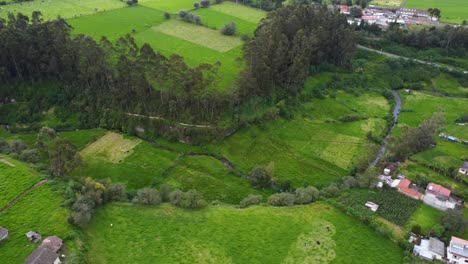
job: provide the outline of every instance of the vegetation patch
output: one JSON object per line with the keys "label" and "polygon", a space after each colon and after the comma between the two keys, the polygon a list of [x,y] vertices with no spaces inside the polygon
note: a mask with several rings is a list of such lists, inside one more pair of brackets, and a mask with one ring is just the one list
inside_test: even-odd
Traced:
{"label": "vegetation patch", "polygon": [[[368,227],[324,203],[317,203],[310,205],[285,208],[265,207],[256,206],[244,209],[221,206],[212,206],[196,211],[188,211],[163,204],[157,207],[146,207],[127,204],[112,204],[98,210],[94,220],[83,230],[89,239],[86,243],[88,247],[87,260],[91,263],[193,263],[209,263],[210,259],[214,261],[238,263],[278,263],[284,261],[290,254],[300,260],[307,260],[307,256],[313,259],[317,257],[323,260],[331,260],[334,252],[336,256],[332,263],[362,263],[363,258],[370,263],[400,263],[403,253],[395,243],[380,236]],[[315,244],[308,250],[303,251],[302,241]],[[321,250],[315,239],[324,243]],[[191,254],[192,250],[201,250],[198,255]],[[327,230],[325,223],[330,223],[330,231]],[[194,243],[200,243],[200,246],[190,246]],[[189,248],[181,246],[186,244]]]}
{"label": "vegetation patch", "polygon": [[[254,22],[250,22],[238,17],[219,12],[210,7],[211,8],[205,8],[196,10],[192,13],[202,16],[202,23],[207,26],[220,30],[229,22],[233,22],[235,25],[239,35],[245,34],[249,35],[253,35],[253,34],[258,24]],[[226,2],[222,4],[222,5],[231,3],[230,2]]]}
{"label": "vegetation patch", "polygon": [[201,26],[183,22],[176,20],[171,20],[153,28],[153,30],[185,40],[220,52],[226,52],[242,44],[242,42],[240,39],[220,34],[220,32]]}
{"label": "vegetation patch", "polygon": [[165,0],[140,0],[138,5],[141,5],[160,10],[172,13],[176,13],[181,10],[189,10],[193,9],[193,5],[195,1],[191,0],[173,0],[169,1]]}
{"label": "vegetation patch", "polygon": [[44,1],[39,0],[35,1],[29,1],[11,4],[0,7],[0,17],[7,18],[9,12],[14,13],[20,12],[29,16],[35,11],[40,11],[45,18],[50,19],[54,19],[58,17],[69,18],[81,16],[110,10],[124,7],[128,4],[122,1],[108,0],[82,0],[78,1],[70,0],[52,0]]}
{"label": "vegetation patch", "polygon": [[441,21],[445,22],[456,23],[461,23],[463,20],[468,19],[468,2],[464,0],[408,0],[405,5],[405,7],[410,8],[417,8],[421,9],[426,10],[430,8],[437,8],[441,10]]}
{"label": "vegetation patch", "polygon": [[85,148],[79,153],[85,157],[98,157],[112,163],[118,163],[123,161],[127,157],[132,154],[132,149],[142,142],[141,140],[135,139],[126,139],[123,135],[112,132],[108,132],[108,133],[100,138],[95,142],[91,144]]}
{"label": "vegetation patch", "polygon": [[224,2],[223,4],[210,6],[210,9],[232,16],[237,17],[241,19],[252,23],[256,23],[260,22],[260,20],[266,16],[266,12],[239,4],[234,3],[230,2]]}

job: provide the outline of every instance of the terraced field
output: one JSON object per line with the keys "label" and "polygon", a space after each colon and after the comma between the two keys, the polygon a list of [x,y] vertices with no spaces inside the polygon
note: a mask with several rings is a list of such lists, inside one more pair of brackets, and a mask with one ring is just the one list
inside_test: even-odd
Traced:
{"label": "terraced field", "polygon": [[165,205],[157,207],[144,207],[127,204],[115,204],[98,211],[94,220],[85,230],[89,242],[88,262],[93,263],[184,263],[356,263],[401,263],[403,253],[397,245],[346,215],[323,203],[317,203],[313,205],[287,208],[255,207],[240,210],[234,208],[222,206],[209,207],[195,212],[190,212]]}

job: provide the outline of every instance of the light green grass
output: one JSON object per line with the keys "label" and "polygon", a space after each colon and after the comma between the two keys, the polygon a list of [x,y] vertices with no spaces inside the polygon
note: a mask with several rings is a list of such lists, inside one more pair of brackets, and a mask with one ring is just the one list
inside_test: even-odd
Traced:
{"label": "light green grass", "polygon": [[[64,238],[74,229],[67,223],[68,209],[61,207],[62,199],[59,193],[54,192],[50,186],[46,184],[34,190],[22,199],[16,204],[4,213],[0,214],[0,226],[9,230],[10,236],[7,240],[0,243],[1,263],[23,263],[28,256],[38,245],[29,242],[25,235],[30,230],[40,233],[43,238],[54,235]],[[67,259],[71,264],[76,258],[76,251],[77,245],[75,241],[70,240],[66,240],[67,252]]]}
{"label": "light green grass", "polygon": [[[213,26],[216,30],[220,30],[229,22],[233,22],[236,26],[237,31],[238,35],[246,34],[252,36],[254,31],[257,27],[257,23],[247,21],[237,17],[216,11],[212,8],[203,8],[194,11],[193,13],[201,16],[203,25],[205,25],[213,28]],[[226,2],[222,4],[227,4]]]}
{"label": "light green grass", "polygon": [[172,19],[153,28],[153,30],[169,35],[212,49],[221,52],[226,52],[238,46],[242,45],[242,41],[238,38],[231,36],[226,36],[222,34],[218,31],[201,26],[185,22],[179,21],[181,20]]}
{"label": "light green grass", "polygon": [[7,156],[0,154],[0,160],[4,160],[8,163],[15,165],[13,167],[5,163],[0,161],[0,208],[6,205],[23,192],[31,187],[35,184],[39,182],[42,178],[39,174],[30,169],[27,165],[12,159]]}
{"label": "light green grass", "polygon": [[393,7],[397,7],[401,4],[402,0],[372,0],[370,4],[372,5],[379,6]]}
{"label": "light green grass", "polygon": [[124,1],[114,0],[78,0],[80,1],[72,0],[39,0],[35,1],[11,4],[0,7],[0,17],[6,18],[9,12],[15,13],[20,12],[30,17],[33,11],[40,11],[45,19],[53,19],[59,16],[63,18],[69,18],[101,12],[124,7],[128,5]]}
{"label": "light green grass", "polygon": [[134,36],[138,44],[148,43],[156,50],[167,56],[174,54],[177,54],[183,56],[187,64],[193,67],[205,63],[213,64],[219,61],[222,64],[218,71],[218,75],[219,79],[217,84],[218,90],[230,90],[235,83],[234,82],[243,66],[242,62],[236,59],[242,57],[241,46],[224,53],[169,35],[165,34],[153,29],[150,29],[134,35]]}
{"label": "light green grass", "polygon": [[[218,206],[196,211],[181,210],[167,205],[156,207],[146,207],[127,204],[118,204],[110,205],[98,211],[93,221],[85,230],[89,250],[87,254],[89,263],[262,263],[279,263],[292,256],[295,263],[300,263],[306,256],[318,256],[322,264],[331,259],[325,253],[333,250],[336,256],[331,263],[400,263],[402,259],[402,252],[396,244],[378,235],[366,226],[325,204],[321,203],[307,206],[286,208],[256,207],[241,210],[228,207]],[[317,240],[324,242],[323,248],[306,244],[316,243]],[[332,225],[329,232],[324,225],[328,224]]]}
{"label": "light green grass", "polygon": [[251,194],[266,194],[269,192],[262,192],[252,188],[250,182],[246,179],[236,176],[229,171],[220,161],[208,156],[186,156],[178,164],[168,175],[167,178],[162,179],[162,182],[168,184],[174,189],[180,189],[186,191],[192,189],[198,190],[208,202],[216,200],[223,202],[234,204],[238,204],[241,200]]}
{"label": "light green grass", "polygon": [[408,221],[406,227],[407,230],[411,230],[411,229],[414,225],[418,225],[421,226],[421,230],[422,234],[428,234],[428,233],[431,229],[433,227],[438,224],[440,224],[440,216],[442,216],[443,212],[424,204],[418,207],[418,208],[413,214]]}
{"label": "light green grass", "polygon": [[80,178],[88,176],[97,179],[101,179],[110,178],[114,182],[118,182],[125,183],[129,189],[136,189],[146,187],[151,185],[155,179],[160,179],[162,172],[176,159],[177,154],[164,150],[156,148],[146,142],[142,142],[135,147],[132,154],[124,159],[124,161],[116,163],[107,162],[102,159],[97,159],[92,156],[84,157],[85,165],[73,172],[74,177]]}
{"label": "light green grass", "polygon": [[140,32],[150,28],[165,21],[164,12],[143,6],[139,5],[138,6],[128,7],[81,17],[67,20],[67,22],[74,28],[73,33],[81,33],[91,36],[98,41],[103,36],[107,37],[109,40],[114,41],[120,37],[126,35],[127,33]]}
{"label": "light green grass", "polygon": [[254,23],[258,23],[260,20],[266,16],[266,12],[265,12],[261,10],[230,2],[224,2],[223,4],[217,5],[211,5],[210,9],[229,15],[240,18],[241,19],[250,22]]}
{"label": "light green grass", "polygon": [[138,5],[141,5],[160,10],[172,13],[174,14],[181,10],[190,10],[194,8],[193,4],[197,1],[189,0],[140,0]]}
{"label": "light green grass", "polygon": [[461,23],[463,20],[468,19],[468,1],[464,0],[408,0],[405,5],[406,8],[417,8],[425,10],[429,8],[437,8],[441,10],[441,17],[442,15],[441,21],[445,22],[456,23]]}

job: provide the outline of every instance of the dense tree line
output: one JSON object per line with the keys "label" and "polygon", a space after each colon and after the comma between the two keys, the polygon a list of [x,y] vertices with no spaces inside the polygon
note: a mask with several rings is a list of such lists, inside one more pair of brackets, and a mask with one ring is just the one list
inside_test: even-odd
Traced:
{"label": "dense tree line", "polygon": [[444,48],[449,49],[464,48],[468,48],[468,27],[461,26],[457,27],[450,26],[425,28],[418,30],[409,30],[401,28],[395,24],[390,26],[388,30],[385,34],[385,38],[391,41],[401,44],[422,49],[433,48]]}
{"label": "dense tree line", "polygon": [[[80,112],[82,125],[91,126],[98,126],[101,117],[108,111],[125,112],[157,116],[189,122],[194,121],[202,122],[216,120],[218,113],[230,105],[226,96],[216,91],[216,74],[218,65],[203,64],[195,68],[191,68],[184,63],[182,57],[176,55],[166,57],[154,51],[148,44],[138,47],[131,36],[120,38],[115,45],[103,38],[99,43],[84,34],[72,37],[70,33],[71,27],[61,18],[49,21],[42,21],[40,12],[34,12],[31,19],[21,14],[15,16],[10,14],[8,20],[0,20],[0,82],[14,89],[0,88],[0,98],[6,97],[35,103],[45,108],[34,110],[45,110],[52,105],[63,105],[70,111]],[[56,90],[46,95],[35,93],[35,84],[45,81],[55,81],[60,83]]]}
{"label": "dense tree line", "polygon": [[260,23],[254,38],[245,45],[244,54],[247,66],[242,76],[241,84],[242,94],[247,95],[270,96],[274,95],[279,96],[290,94],[296,94],[303,85],[305,80],[309,75],[311,66],[326,63],[342,66],[349,65],[357,39],[354,31],[348,24],[345,16],[328,10],[326,6],[318,5],[305,5],[298,4],[286,6],[268,14],[267,18]]}

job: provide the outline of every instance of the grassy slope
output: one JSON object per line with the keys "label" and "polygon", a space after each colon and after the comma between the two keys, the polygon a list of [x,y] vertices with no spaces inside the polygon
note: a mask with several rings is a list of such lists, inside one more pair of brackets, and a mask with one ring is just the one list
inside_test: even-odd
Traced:
{"label": "grassy slope", "polygon": [[380,119],[373,119],[344,123],[332,121],[342,116],[356,113],[373,117],[384,117],[389,109],[388,103],[381,96],[365,96],[358,98],[348,94],[339,93],[336,99],[315,100],[305,105],[304,114],[290,121],[281,119],[267,123],[263,129],[253,127],[239,131],[218,145],[208,146],[214,151],[222,154],[241,167],[243,171],[248,171],[256,165],[267,164],[272,161],[275,163],[275,173],[278,178],[284,180],[290,180],[297,186],[301,186],[306,183],[318,186],[324,186],[337,179],[346,175],[347,171],[357,158],[364,142],[366,132],[378,124]]}
{"label": "grassy slope", "polygon": [[240,18],[240,19],[253,23],[257,23],[263,18],[266,16],[266,12],[263,11],[259,9],[256,9],[241,5],[230,2],[224,2],[223,4],[219,5],[214,5],[210,7],[212,9],[221,13]]}
{"label": "grassy slope", "polygon": [[2,6],[0,10],[0,18],[6,18],[9,12],[18,13],[16,12],[21,12],[26,15],[30,16],[33,11],[40,11],[45,19],[53,19],[59,16],[63,18],[69,18],[101,12],[119,8],[127,6],[127,5],[124,1],[112,0],[82,0],[78,1],[72,0],[51,0],[43,1],[40,0],[28,2],[18,3]]}
{"label": "grassy slope", "polygon": [[[68,209],[61,207],[62,199],[60,194],[56,193],[50,185],[46,184],[34,190],[26,196],[19,200],[18,203],[5,212],[0,215],[0,226],[7,228],[11,236],[4,242],[0,243],[1,263],[22,263],[27,257],[38,245],[29,242],[25,236],[25,233],[31,230],[38,232],[45,238],[47,236],[56,235],[63,238],[74,229],[67,223]],[[71,241],[66,241],[69,257],[74,256],[76,251],[76,244]]]}
{"label": "grassy slope", "polygon": [[219,30],[225,26],[229,22],[233,22],[236,26],[239,35],[246,34],[252,36],[257,26],[257,22],[250,22],[234,16],[226,14],[216,11],[212,8],[206,8],[202,9],[199,9],[192,12],[201,16],[203,24],[216,29]]}
{"label": "grassy slope", "polygon": [[6,205],[16,197],[24,191],[28,189],[40,181],[42,177],[24,164],[20,162],[14,160],[4,155],[0,155],[0,160],[5,160],[16,166],[12,167],[0,161],[0,208]]}
{"label": "grassy slope", "polygon": [[417,8],[426,10],[429,8],[440,8],[442,17],[441,21],[445,22],[456,23],[461,23],[463,20],[468,19],[468,2],[464,0],[408,0],[405,5],[405,7],[410,8]]}
{"label": "grassy slope", "polygon": [[193,0],[170,0],[172,1],[164,0],[142,0],[138,2],[141,5],[160,10],[175,14],[179,12],[177,11],[184,10],[190,10],[194,8],[193,6],[194,2]]}
{"label": "grassy slope", "polygon": [[82,130],[66,132],[61,132],[59,133],[59,137],[66,139],[73,143],[78,149],[81,149],[91,142],[102,136],[106,133],[106,131],[102,129],[88,129],[86,130]]}
{"label": "grassy slope", "polygon": [[289,250],[298,246],[303,253],[304,243],[298,242],[298,236],[314,230],[314,221],[328,221],[335,227],[336,233],[332,238],[336,244],[335,250],[336,258],[330,263],[400,263],[402,256],[400,249],[389,240],[380,237],[370,229],[327,205],[322,203],[307,206],[286,208],[256,207],[243,210],[219,206],[196,211],[188,211],[174,208],[164,204],[157,208],[134,206],[129,204],[111,205],[98,211],[93,221],[85,230],[89,242],[88,262],[93,263],[158,263],[280,263],[287,255]]}

